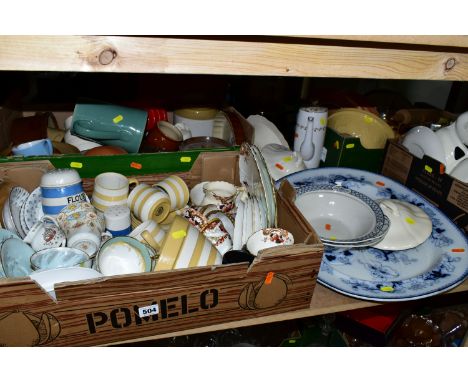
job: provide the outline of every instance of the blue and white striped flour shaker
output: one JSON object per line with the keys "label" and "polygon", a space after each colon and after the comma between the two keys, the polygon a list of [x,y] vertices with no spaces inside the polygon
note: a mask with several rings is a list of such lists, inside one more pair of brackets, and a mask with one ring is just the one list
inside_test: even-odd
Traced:
{"label": "blue and white striped flour shaker", "polygon": [[82,181],[77,171],[73,169],[56,169],[47,172],[42,176],[40,185],[41,189],[42,203],[42,207],[44,214],[48,215],[57,216],[64,207],[71,203],[89,201],[83,189]]}

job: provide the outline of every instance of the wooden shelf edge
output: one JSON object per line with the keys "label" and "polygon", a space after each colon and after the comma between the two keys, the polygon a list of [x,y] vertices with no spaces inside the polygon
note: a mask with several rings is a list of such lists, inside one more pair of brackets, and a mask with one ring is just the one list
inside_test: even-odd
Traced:
{"label": "wooden shelf edge", "polygon": [[313,39],[297,42],[285,43],[280,40],[271,42],[212,39],[120,36],[0,36],[0,70],[29,71],[119,72],[181,74],[248,75],[303,77],[322,77],[400,79],[442,80],[459,81],[468,79],[468,52],[454,52],[448,48],[443,51],[434,51],[415,49],[398,49],[391,47],[338,46],[331,44],[314,44]]}
{"label": "wooden shelf edge", "polygon": [[[140,338],[133,340],[120,341],[101,345],[101,346],[116,345],[121,345],[131,343],[161,339],[171,337],[182,336],[229,329],[264,324],[316,316],[382,305],[383,303],[374,302],[348,297],[333,291],[317,283],[311,302],[310,308],[295,311],[248,319],[207,326],[186,330],[145,337]],[[468,291],[468,279],[461,284],[447,292],[449,294],[464,292]]]}

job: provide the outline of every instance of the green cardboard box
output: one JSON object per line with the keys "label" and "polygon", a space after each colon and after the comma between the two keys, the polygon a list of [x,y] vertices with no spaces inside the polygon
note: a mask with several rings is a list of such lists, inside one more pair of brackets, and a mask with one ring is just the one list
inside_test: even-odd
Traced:
{"label": "green cardboard box", "polygon": [[385,149],[366,149],[361,144],[360,139],[347,135],[341,135],[333,129],[328,126],[325,138],[320,167],[347,167],[365,170],[376,173],[380,173],[385,155]]}

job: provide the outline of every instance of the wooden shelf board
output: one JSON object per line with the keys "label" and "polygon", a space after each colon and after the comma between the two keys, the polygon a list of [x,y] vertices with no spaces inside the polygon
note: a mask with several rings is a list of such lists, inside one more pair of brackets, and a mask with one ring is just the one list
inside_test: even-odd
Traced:
{"label": "wooden shelf board", "polygon": [[[111,343],[106,345],[115,345],[168,338],[169,337],[182,336],[201,333],[256,325],[276,322],[315,316],[376,306],[383,304],[374,302],[347,297],[321,285],[317,284],[315,288],[309,309],[305,309],[284,313],[225,323],[196,328],[187,330],[140,338],[136,340],[131,340]],[[453,294],[468,291],[468,280],[465,280],[462,284],[451,290],[445,293]]]}
{"label": "wooden shelf board", "polygon": [[29,71],[121,72],[146,73],[246,75],[308,77],[372,78],[389,79],[462,80],[468,80],[468,53],[459,52],[400,49],[385,47],[339,46],[323,44],[314,44],[314,39],[302,39],[298,42],[284,43],[279,37],[276,43],[274,37],[271,42],[212,39],[120,36],[5,36],[0,36],[0,70]]}

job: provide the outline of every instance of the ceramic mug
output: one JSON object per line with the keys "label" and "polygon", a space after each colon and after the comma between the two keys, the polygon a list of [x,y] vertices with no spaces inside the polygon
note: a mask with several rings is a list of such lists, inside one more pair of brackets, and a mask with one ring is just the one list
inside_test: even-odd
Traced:
{"label": "ceramic mug", "polygon": [[62,247],[66,245],[66,236],[59,226],[58,222],[51,216],[44,215],[29,231],[23,240],[32,247],[35,251],[39,251],[43,249],[49,248]]}
{"label": "ceramic mug", "polygon": [[193,137],[204,136],[212,136],[213,130],[214,121],[219,110],[213,108],[203,107],[196,107],[194,108],[190,108],[178,109],[174,111],[174,123],[177,124],[182,123],[190,130]]}
{"label": "ceramic mug", "polygon": [[75,105],[71,133],[87,139],[95,140],[104,145],[121,147],[129,153],[134,153],[138,152],[143,138],[147,122],[147,112],[143,110],[108,104],[81,103]]}
{"label": "ceramic mug", "polygon": [[188,187],[184,181],[179,176],[175,175],[170,175],[161,181],[152,186],[157,187],[161,189],[169,196],[171,204],[171,210],[173,211],[178,210],[186,206],[188,202],[190,196],[190,192]]}
{"label": "ceramic mug", "polygon": [[165,237],[160,249],[158,258],[155,269],[156,271],[161,270],[178,269],[198,266],[217,265],[222,263],[222,256],[218,251],[206,237],[186,219],[177,215]]}
{"label": "ceramic mug", "polygon": [[129,179],[121,174],[113,172],[106,172],[98,175],[95,179],[92,197],[92,203],[95,208],[104,213],[110,206],[126,205],[129,191],[129,187],[133,184],[138,185],[138,180],[133,178]]}
{"label": "ceramic mug", "polygon": [[43,212],[47,215],[56,216],[69,204],[76,202],[83,202],[88,200],[82,186],[82,181],[77,171],[73,169],[56,169],[47,172],[42,176],[40,184],[41,189],[42,205]]}
{"label": "ceramic mug", "polygon": [[96,267],[99,272],[106,276],[125,274],[149,272],[154,269],[155,253],[153,249],[134,238],[125,236],[110,239],[101,247],[96,258]]}
{"label": "ceramic mug", "polygon": [[156,151],[178,151],[180,144],[183,140],[183,136],[181,132],[175,127],[170,123],[166,121],[159,121],[156,127],[149,132],[145,139],[145,145],[146,147]]}
{"label": "ceramic mug", "polygon": [[124,236],[128,235],[132,231],[131,222],[130,209],[125,205],[120,205],[108,207],[104,213],[105,224],[107,231],[112,234],[113,237]]}
{"label": "ceramic mug", "polygon": [[23,143],[13,147],[12,151],[14,155],[19,155],[27,157],[29,156],[48,155],[52,155],[53,151],[53,147],[52,143],[50,139],[42,139]]}
{"label": "ceramic mug", "polygon": [[142,220],[140,221],[154,220],[158,223],[164,220],[171,210],[171,201],[165,192],[159,189],[154,188],[147,184],[141,183],[132,190],[129,195],[127,201],[127,205],[133,213],[137,219]]}
{"label": "ceramic mug", "polygon": [[130,232],[129,236],[134,238],[141,242],[149,245],[153,248],[158,250],[162,244],[164,238],[166,233],[159,226],[154,220],[147,220],[139,225],[131,232]]}

